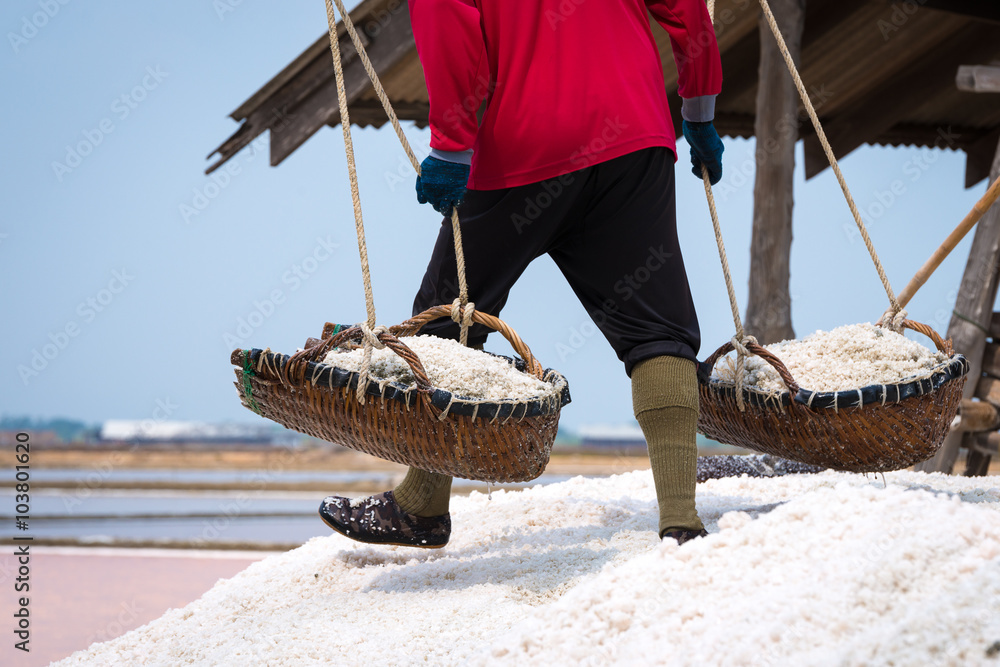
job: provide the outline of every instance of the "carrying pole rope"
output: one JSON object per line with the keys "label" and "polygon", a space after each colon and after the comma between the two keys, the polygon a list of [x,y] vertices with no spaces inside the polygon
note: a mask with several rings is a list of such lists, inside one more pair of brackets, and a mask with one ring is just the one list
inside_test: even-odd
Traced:
{"label": "carrying pole rope", "polygon": [[336,21],[331,4],[327,3],[327,15],[330,28],[330,41],[336,79],[340,117],[344,138],[358,244],[366,302],[367,322],[360,325],[363,335],[363,357],[356,389],[356,399],[364,405],[366,398],[366,390],[369,383],[369,368],[373,349],[384,347],[377,335],[387,328],[376,326],[376,314],[370,274],[354,152],[352,139],[341,55],[336,27]]}
{"label": "carrying pole rope", "polygon": [[792,77],[804,106],[812,122],[819,140],[840,185],[852,214],[884,287],[890,303],[890,309],[880,322],[899,332],[905,313],[897,300],[886,274],[842,173],[835,155],[826,135],[787,46],[781,34],[767,0],[759,0],[766,20],[777,42],[780,51]]}
{"label": "carrying pole rope", "polygon": [[[757,344],[757,340],[752,336],[746,335],[741,319],[739,306],[732,280],[711,183],[707,168],[702,164],[702,176],[724,276],[736,332],[731,341],[736,354],[736,369],[735,376],[737,406],[741,412],[745,411],[745,404],[743,396],[744,366],[746,357],[750,354],[746,346],[750,343]],[[714,0],[708,0],[707,6],[710,18],[714,20]]]}
{"label": "carrying pole rope", "polygon": [[[353,43],[364,68],[372,83],[374,92],[380,101],[405,152],[418,176],[420,175],[420,164],[401,126],[397,115],[368,56],[366,49],[342,0],[332,0],[340,14],[347,32]],[[460,341],[463,346],[468,344],[468,332],[476,306],[468,298],[465,261],[459,220],[457,208],[452,208],[451,218],[459,285],[459,297],[452,303],[452,317],[460,326]],[[341,96],[344,87],[336,18],[330,0],[326,0],[330,39],[338,78],[338,99],[341,109],[341,119],[345,129],[345,142],[350,142],[349,121],[347,115],[346,92]],[[353,148],[350,148],[348,161],[352,179],[352,197],[357,190],[353,156]],[[367,256],[363,261],[366,284],[366,298],[370,293],[370,283],[367,271]],[[363,226],[359,226],[359,248],[364,246]],[[356,219],[360,220],[360,200],[355,198]],[[370,318],[374,317],[374,305],[370,309]]]}
{"label": "carrying pole rope", "polygon": [[707,168],[703,164],[702,173],[704,186],[711,216],[730,303],[736,334],[731,340],[737,355],[736,360],[736,400],[738,408],[742,413],[745,409],[743,394],[744,368],[745,358],[750,354],[746,347],[748,343],[757,344],[757,340],[752,336],[746,335],[742,324],[739,307],[732,280],[711,184]]}

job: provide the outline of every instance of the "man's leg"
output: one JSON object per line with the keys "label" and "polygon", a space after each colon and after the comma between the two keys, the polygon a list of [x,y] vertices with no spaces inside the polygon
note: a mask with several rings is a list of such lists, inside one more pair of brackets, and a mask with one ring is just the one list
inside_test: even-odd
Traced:
{"label": "man's leg", "polygon": [[695,364],[687,359],[667,356],[658,356],[641,361],[632,370],[632,391],[634,412],[646,438],[659,508],[659,535],[675,530],[699,533],[704,527],[696,511],[695,498],[697,454],[696,433],[698,414],[698,394]]}
{"label": "man's leg", "polygon": [[[552,238],[566,216],[579,214],[574,208],[582,184],[563,178],[506,190],[486,191],[468,191],[460,213],[469,295],[478,310],[498,316],[513,285],[531,261],[549,250],[553,243]],[[414,546],[443,546],[450,531],[449,501],[452,481],[449,476],[410,467],[402,482],[392,491],[359,501],[331,497],[324,501],[320,513],[332,528],[353,539]],[[414,316],[432,306],[451,303],[459,296],[456,261],[450,220],[445,218],[413,307]],[[450,319],[442,318],[425,326],[420,332],[456,340],[459,336],[459,326]],[[471,347],[482,349],[489,330],[478,324],[470,328],[469,343]],[[539,215],[539,201],[546,202],[544,215]],[[387,534],[382,534],[384,526],[389,526]],[[376,520],[364,519],[370,513]]]}
{"label": "man's leg", "polygon": [[632,380],[634,412],[646,437],[660,510],[659,532],[683,541],[704,529],[695,510],[696,459],[696,432],[698,404],[695,357],[701,339],[676,232],[673,168],[673,154],[664,148],[642,150],[595,166],[586,216],[551,254],[592,318],[617,352]]}
{"label": "man's leg", "polygon": [[416,516],[427,517],[441,516],[448,513],[452,481],[451,476],[425,471],[411,466],[403,480],[393,491],[394,497],[401,509]]}

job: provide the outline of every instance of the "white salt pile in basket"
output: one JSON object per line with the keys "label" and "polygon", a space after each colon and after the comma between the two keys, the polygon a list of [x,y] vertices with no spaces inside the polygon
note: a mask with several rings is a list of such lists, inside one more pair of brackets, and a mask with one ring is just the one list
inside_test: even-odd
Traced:
{"label": "white salt pile in basket", "polygon": [[[546,396],[561,389],[516,369],[511,362],[493,355],[461,345],[458,341],[420,334],[401,339],[420,359],[432,386],[462,397],[491,402],[532,400]],[[388,348],[373,350],[369,373],[373,380],[382,379],[409,385],[415,381],[412,371],[405,361]],[[322,362],[355,372],[360,370],[363,357],[363,349],[349,351],[330,351]]]}
{"label": "white salt pile in basket", "polygon": [[[800,387],[814,391],[827,392],[857,389],[871,385],[894,384],[929,375],[932,369],[948,360],[948,355],[935,351],[890,330],[867,323],[842,326],[828,332],[818,331],[800,340],[789,340],[764,346],[782,361]],[[766,361],[756,356],[747,356],[744,367],[744,386],[767,392],[781,392],[787,389],[778,374]],[[717,362],[711,379],[735,383],[735,352]]]}
{"label": "white salt pile in basket", "polygon": [[288,665],[681,665],[994,666],[1000,653],[1000,478],[897,472],[876,479],[848,473],[712,480],[698,485],[697,508],[711,535],[681,546],[657,540],[657,504],[649,470],[603,478],[579,478],[517,492],[503,491],[452,498],[452,541],[440,551],[364,545],[335,534],[312,539],[299,549],[265,558],[229,580],[220,581],[200,599],[113,640],[73,654],[59,665]]}

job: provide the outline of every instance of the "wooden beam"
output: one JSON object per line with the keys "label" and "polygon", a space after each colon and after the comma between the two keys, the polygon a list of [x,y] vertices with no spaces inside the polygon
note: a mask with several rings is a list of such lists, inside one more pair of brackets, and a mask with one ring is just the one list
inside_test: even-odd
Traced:
{"label": "wooden beam", "polygon": [[[795,338],[791,320],[791,299],[789,291],[790,253],[792,233],[794,154],[799,131],[790,121],[798,116],[798,93],[768,23],[762,15],[760,19],[760,61],[755,124],[756,147],[755,156],[756,167],[746,330],[763,344]],[[805,0],[771,0],[772,11],[793,61],[799,64],[805,15]]]}
{"label": "wooden beam", "polygon": [[[210,173],[219,167],[254,139],[268,129],[275,131],[293,120],[295,114],[289,111],[334,78],[334,70],[331,57],[328,37],[324,36],[326,50],[314,56],[312,61],[303,65],[296,70],[296,76],[284,82],[282,86],[273,90],[266,100],[260,101],[249,112],[239,130],[208,156],[219,153],[220,159],[205,171]],[[349,38],[342,38],[340,43],[345,68],[358,56]]]}
{"label": "wooden beam", "polygon": [[[236,132],[208,155],[208,160],[218,153],[219,159],[207,168],[205,173],[212,173],[266,130],[279,131],[294,119],[291,109],[313,94],[334,76],[328,36],[325,33],[233,112],[230,117],[244,122]],[[384,11],[392,0],[365,0],[349,13],[359,29],[359,37],[366,47],[371,41],[368,25],[376,26],[378,30],[371,30],[371,34],[379,34],[389,13]],[[345,68],[356,55],[354,47],[346,33],[346,29],[342,21],[337,27]]]}
{"label": "wooden beam", "polygon": [[980,93],[1000,93],[1000,67],[996,66],[976,65],[978,66],[964,65],[959,67],[956,77],[956,86],[960,91]]}
{"label": "wooden beam", "polygon": [[966,155],[965,188],[971,188],[989,176],[994,150],[1000,140],[1000,126],[990,131],[982,134],[975,140],[963,145]]}
{"label": "wooden beam", "polygon": [[291,81],[309,65],[329,50],[328,36],[325,34],[320,37],[288,65],[230,114],[234,120],[241,121],[245,119],[262,105],[267,103],[270,98],[279,90]]}
{"label": "wooden beam", "polygon": [[[983,21],[1000,23],[1000,5],[994,0],[918,0],[919,4],[925,7],[937,10],[956,14]],[[894,0],[888,3],[894,6],[903,5],[906,3],[900,3]],[[906,11],[902,7],[900,11]]]}
{"label": "wooden beam", "polygon": [[[989,41],[983,43],[987,30],[977,25],[949,33],[941,42],[927,45],[924,55],[914,61],[890,81],[884,82],[859,106],[846,113],[838,114],[824,121],[824,130],[838,160],[864,144],[872,142],[881,134],[922,104],[936,87],[950,86],[956,64],[965,59],[970,50],[986,53],[994,53],[997,47]],[[805,170],[807,180],[829,168],[829,162],[817,136],[811,134],[804,139]]]}
{"label": "wooden beam", "polygon": [[[339,124],[339,112],[336,83],[330,78],[299,104],[289,109],[291,120],[279,129],[272,129],[270,165],[276,166],[326,124]],[[380,23],[381,28],[372,38],[366,50],[376,72],[385,72],[415,48],[408,5],[400,2]],[[372,86],[359,58],[344,64],[345,86],[349,105],[354,102]]]}
{"label": "wooden beam", "polygon": [[[759,11],[756,1],[750,2],[743,0],[720,0],[716,3],[714,25],[718,47],[725,63],[727,63],[727,53],[749,35],[754,35]],[[661,53],[664,75],[665,88],[671,97],[677,90],[678,75],[668,36],[663,28],[650,16],[651,27]],[[728,95],[727,99],[733,99],[724,85],[722,95]],[[727,80],[730,79],[730,72],[724,68]]]}
{"label": "wooden beam", "polygon": [[961,404],[957,429],[964,432],[974,432],[993,431],[1000,427],[1000,414],[995,406],[988,402],[964,399]]}
{"label": "wooden beam", "polygon": [[[971,367],[964,392],[965,398],[986,396],[995,405],[1000,404],[1000,380],[981,378],[986,348],[986,332],[992,321],[1000,267],[1000,205],[995,204],[983,217],[977,227],[964,274],[947,334],[958,353],[965,355]],[[964,435],[959,432],[951,432],[935,456],[917,466],[917,470],[952,472]],[[1000,177],[1000,146],[998,144],[991,172],[991,182]]]}

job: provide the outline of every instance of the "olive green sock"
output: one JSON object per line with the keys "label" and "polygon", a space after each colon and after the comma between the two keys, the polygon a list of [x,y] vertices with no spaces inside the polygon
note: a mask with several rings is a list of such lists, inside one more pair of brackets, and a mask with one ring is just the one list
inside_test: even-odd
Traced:
{"label": "olive green sock", "polygon": [[696,433],[698,413],[698,395],[695,363],[678,357],[662,356],[643,360],[633,368],[632,377],[633,409],[647,442],[659,509],[659,534],[669,529],[702,530],[704,526],[697,514],[695,503],[697,454]]}
{"label": "olive green sock", "polygon": [[450,476],[426,471],[411,467],[403,481],[393,490],[394,497],[397,503],[404,511],[418,516],[427,517],[439,516],[448,513],[452,479]]}
{"label": "olive green sock", "polygon": [[[443,515],[449,512],[452,477],[441,474],[429,472],[416,468],[410,467],[405,478],[393,491],[394,497],[400,508],[409,513],[424,517],[431,517]],[[480,351],[484,349],[483,344],[469,346]]]}

